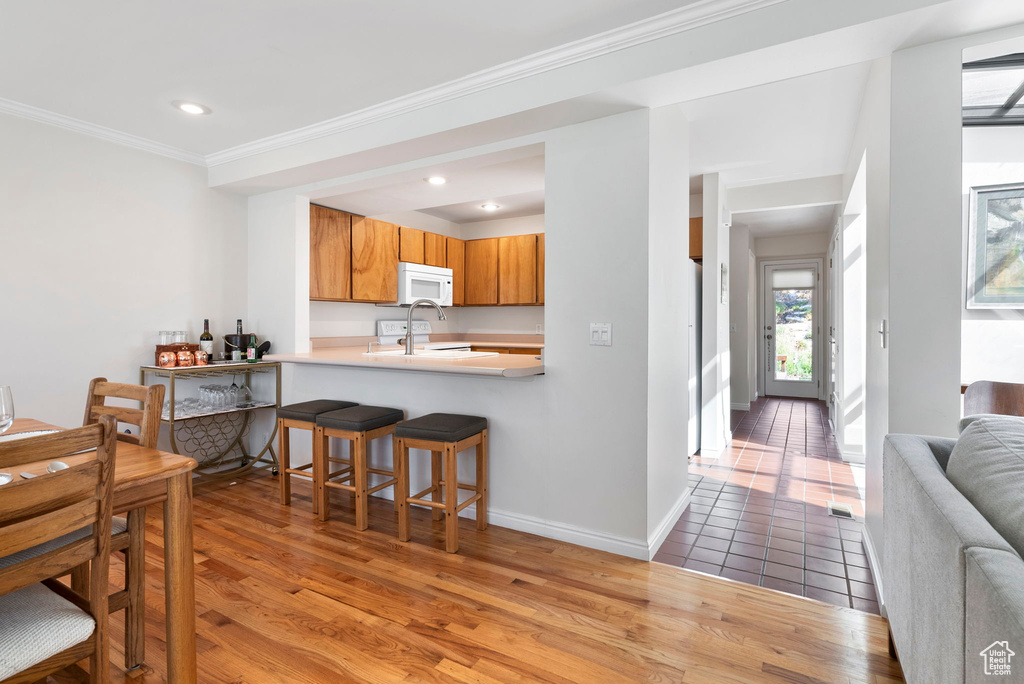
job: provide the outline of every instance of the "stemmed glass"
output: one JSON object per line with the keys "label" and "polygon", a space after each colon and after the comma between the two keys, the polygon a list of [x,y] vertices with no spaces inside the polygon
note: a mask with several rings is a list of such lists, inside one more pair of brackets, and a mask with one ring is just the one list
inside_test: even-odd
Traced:
{"label": "stemmed glass", "polygon": [[12,426],[15,415],[12,391],[10,386],[0,386],[0,433],[6,432]]}

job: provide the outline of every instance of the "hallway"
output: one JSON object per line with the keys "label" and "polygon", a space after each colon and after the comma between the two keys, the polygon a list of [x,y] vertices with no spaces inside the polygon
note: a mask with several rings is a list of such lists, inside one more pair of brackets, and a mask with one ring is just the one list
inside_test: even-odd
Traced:
{"label": "hallway", "polygon": [[[655,561],[875,613],[880,611],[862,540],[863,504],[850,465],[842,461],[828,425],[827,405],[820,401],[761,397],[748,412],[733,411],[733,444],[720,459],[692,459],[690,466],[692,501],[654,557]],[[851,505],[856,520],[842,520],[828,515],[825,503],[830,501]]]}

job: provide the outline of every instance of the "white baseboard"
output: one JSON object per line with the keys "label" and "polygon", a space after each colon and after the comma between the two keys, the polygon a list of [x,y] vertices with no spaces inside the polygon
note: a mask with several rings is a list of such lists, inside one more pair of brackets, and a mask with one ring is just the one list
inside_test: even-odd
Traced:
{"label": "white baseboard", "polygon": [[886,610],[884,602],[884,596],[883,581],[880,562],[873,543],[871,539],[867,525],[865,524],[863,530],[863,545],[867,553],[868,562],[873,579],[881,613],[884,618],[886,615]]}
{"label": "white baseboard", "polygon": [[692,487],[687,487],[676,503],[663,519],[655,530],[648,539],[648,561],[652,558],[667,536],[671,531],[675,523],[689,504],[693,489]]}
{"label": "white baseboard", "polygon": [[[643,540],[608,534],[603,532],[543,519],[523,514],[499,510],[491,508],[488,513],[488,522],[498,526],[595,549],[609,552],[645,561],[650,560],[649,544]],[[475,504],[471,504],[459,513],[459,517],[475,519]],[[392,501],[394,496],[390,487],[371,495]],[[685,505],[689,503],[689,496],[687,492]],[[671,530],[671,523],[666,533]],[[681,509],[676,518],[682,513]]]}
{"label": "white baseboard", "polygon": [[741,402],[737,403],[735,402],[730,404],[730,408],[733,410],[748,411],[750,410],[750,402]]}
{"label": "white baseboard", "polygon": [[848,463],[865,464],[865,455],[863,450],[852,450],[842,449],[840,452],[841,458]]}

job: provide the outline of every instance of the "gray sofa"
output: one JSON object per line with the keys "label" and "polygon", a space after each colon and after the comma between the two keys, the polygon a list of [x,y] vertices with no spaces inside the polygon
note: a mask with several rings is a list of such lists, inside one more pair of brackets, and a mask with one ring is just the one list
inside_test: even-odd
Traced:
{"label": "gray sofa", "polygon": [[[1024,418],[1008,427],[1019,432],[1022,439],[1001,439],[992,428],[1000,419],[988,417],[964,430],[955,454],[958,440],[894,434],[886,438],[884,449],[884,596],[893,640],[907,681],[913,684],[936,684],[967,682],[1024,682],[1024,561],[1019,554],[1024,527],[1019,516],[1024,512],[1024,450]],[[999,649],[1009,648],[1011,673],[996,677],[986,674],[987,657],[981,652],[994,644],[991,667],[998,668]]]}

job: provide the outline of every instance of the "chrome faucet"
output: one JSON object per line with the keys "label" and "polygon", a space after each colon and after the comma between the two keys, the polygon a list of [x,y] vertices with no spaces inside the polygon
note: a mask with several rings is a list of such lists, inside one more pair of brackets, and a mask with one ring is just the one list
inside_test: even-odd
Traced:
{"label": "chrome faucet", "polygon": [[399,342],[404,342],[405,348],[405,355],[414,355],[414,337],[412,329],[413,315],[415,308],[422,304],[430,304],[438,311],[438,319],[443,321],[446,320],[446,316],[442,308],[435,302],[429,299],[419,299],[412,303],[409,307],[406,330],[406,337]]}

